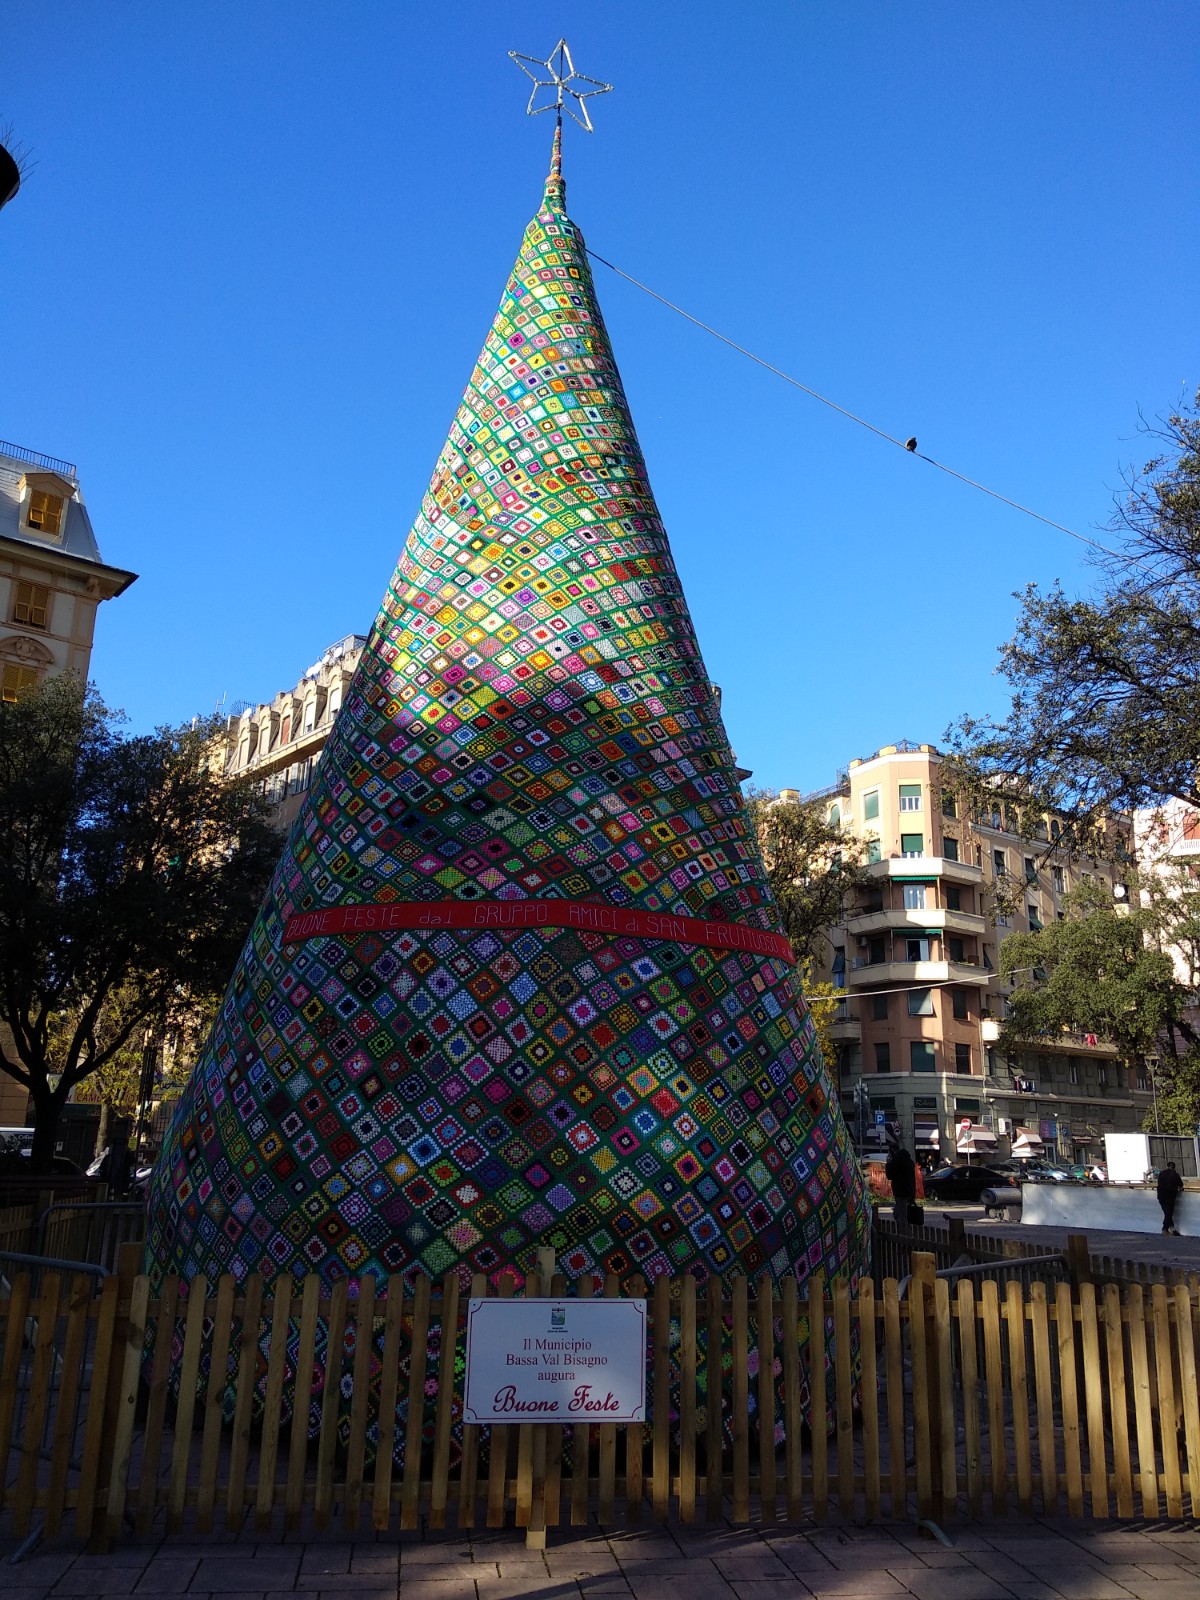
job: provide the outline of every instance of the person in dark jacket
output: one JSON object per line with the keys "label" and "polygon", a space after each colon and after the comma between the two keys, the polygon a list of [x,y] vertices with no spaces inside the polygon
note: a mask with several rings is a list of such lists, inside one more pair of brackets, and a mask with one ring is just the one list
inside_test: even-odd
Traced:
{"label": "person in dark jacket", "polygon": [[1163,1215],[1163,1233],[1179,1236],[1179,1231],[1174,1224],[1174,1213],[1176,1204],[1183,1187],[1183,1181],[1177,1171],[1175,1162],[1171,1161],[1158,1175],[1157,1184],[1157,1196]]}
{"label": "person in dark jacket", "polygon": [[915,1163],[911,1154],[901,1146],[895,1145],[890,1152],[885,1165],[885,1175],[891,1184],[895,1205],[894,1214],[899,1220],[902,1210],[907,1213],[908,1207],[915,1203],[917,1190]]}

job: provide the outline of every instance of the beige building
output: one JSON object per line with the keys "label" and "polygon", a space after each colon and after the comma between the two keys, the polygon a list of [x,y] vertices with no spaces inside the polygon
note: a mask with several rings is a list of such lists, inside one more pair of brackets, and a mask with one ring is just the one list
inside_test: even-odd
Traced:
{"label": "beige building", "polygon": [[[844,1108],[853,1128],[857,1125],[855,1090],[861,1080],[870,1094],[866,1145],[882,1144],[889,1124],[918,1155],[973,1156],[1046,1151],[1068,1160],[1103,1159],[1103,1133],[1140,1127],[1151,1095],[1148,1079],[1130,1082],[1112,1047],[1094,1036],[1060,1035],[1035,1052],[1009,1061],[995,1047],[1010,983],[999,980],[999,944],[1009,933],[1033,930],[1060,916],[1061,898],[1088,875],[1110,886],[1118,902],[1129,892],[1112,862],[1074,858],[1052,848],[1058,825],[1051,819],[1023,838],[1014,814],[999,798],[988,814],[968,818],[940,784],[941,755],[934,746],[899,744],[852,762],[836,784],[818,796],[829,805],[829,818],[868,842],[868,882],[839,927],[830,930],[827,975],[851,992],[834,1027]],[[997,887],[1003,887],[1007,910],[997,905]]]}
{"label": "beige building", "polygon": [[227,718],[223,767],[227,776],[257,775],[276,810],[281,828],[289,828],[312,781],[322,751],[367,641],[364,636],[351,634],[331,645],[293,688],[278,693],[272,701],[247,708]]}
{"label": "beige building", "polygon": [[0,695],[8,701],[46,675],[67,670],[88,676],[97,607],[101,602],[118,596],[135,581],[135,574],[103,563],[73,464],[0,441]]}
{"label": "beige building", "polygon": [[[97,606],[121,594],[135,581],[136,574],[107,565],[102,560],[73,464],[0,440],[0,698],[9,702],[47,676],[67,670],[88,677]],[[0,1074],[0,1126],[22,1126],[26,1118],[27,1091],[5,1074]]]}

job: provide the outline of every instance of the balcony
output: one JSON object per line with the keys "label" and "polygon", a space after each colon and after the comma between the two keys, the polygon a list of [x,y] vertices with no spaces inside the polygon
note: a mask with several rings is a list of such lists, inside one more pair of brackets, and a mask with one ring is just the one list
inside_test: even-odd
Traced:
{"label": "balcony", "polygon": [[928,930],[943,930],[948,933],[982,937],[986,931],[986,918],[972,913],[935,908],[931,909],[899,909],[865,912],[847,917],[845,925],[848,934],[859,936],[890,931],[909,932]]}
{"label": "balcony", "polygon": [[986,988],[992,976],[985,968],[976,965],[946,961],[926,961],[922,962],[888,961],[873,964],[856,958],[847,975],[847,985],[851,990],[868,989],[891,986],[924,986],[935,987],[950,984]]}
{"label": "balcony", "polygon": [[864,870],[870,879],[890,879],[900,881],[926,881],[939,880],[960,884],[977,885],[983,882],[983,869],[968,863],[935,856],[893,856],[883,860],[868,864]]}

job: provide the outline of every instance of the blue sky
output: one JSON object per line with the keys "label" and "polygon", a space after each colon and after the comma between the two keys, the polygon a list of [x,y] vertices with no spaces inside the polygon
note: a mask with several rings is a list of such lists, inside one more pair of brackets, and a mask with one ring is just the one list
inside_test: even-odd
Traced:
{"label": "blue sky", "polygon": [[[617,85],[594,106],[595,136],[567,128],[569,206],[592,248],[805,382],[962,471],[1085,533],[1104,525],[1125,463],[1145,459],[1137,412],[1165,413],[1200,384],[1200,199],[1195,144],[1200,12],[1190,0],[859,4],[578,3],[334,4],[10,0],[0,15],[0,113],[37,162],[24,191],[0,218],[0,335],[6,363],[0,437],[76,461],[104,556],[142,577],[100,615],[93,673],[137,728],[275,694],[345,632],[368,629],[503,286],[546,170],[550,118],[525,119],[523,80],[505,52],[544,54],[565,31],[580,69]],[[1082,546],[967,489],[835,416],[597,268],[600,295],[656,492],[735,748],[761,783],[818,787],[852,756],[899,738],[938,740],[956,715],[1001,707],[995,649],[1012,630],[1015,591],[1029,581],[1093,584]]]}

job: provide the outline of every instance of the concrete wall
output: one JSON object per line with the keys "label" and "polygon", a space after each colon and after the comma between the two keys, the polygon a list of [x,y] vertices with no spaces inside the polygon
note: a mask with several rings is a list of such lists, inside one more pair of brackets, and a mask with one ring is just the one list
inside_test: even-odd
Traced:
{"label": "concrete wall", "polygon": [[[1022,1184],[1022,1222],[1086,1232],[1101,1230],[1161,1233],[1162,1213],[1154,1190],[1136,1186],[1043,1182]],[[1182,1234],[1200,1234],[1200,1192],[1186,1190],[1179,1198],[1175,1212],[1175,1223]]]}

